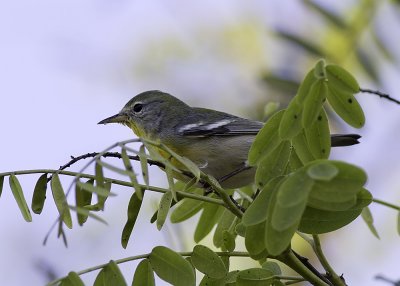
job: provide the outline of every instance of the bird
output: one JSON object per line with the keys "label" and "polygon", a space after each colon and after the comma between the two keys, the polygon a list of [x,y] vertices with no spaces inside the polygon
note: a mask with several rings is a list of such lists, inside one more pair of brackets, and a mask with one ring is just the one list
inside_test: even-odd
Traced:
{"label": "bird", "polygon": [[[222,187],[230,189],[242,187],[253,183],[256,169],[247,165],[248,152],[257,134],[264,125],[263,122],[248,119],[223,112],[210,109],[190,106],[171,94],[157,90],[151,90],[140,93],[127,102],[120,112],[102,120],[98,124],[120,123],[130,128],[138,137],[163,144],[179,155],[187,158],[197,165],[201,171],[216,178]],[[331,134],[331,146],[347,146],[358,144],[361,136],[357,134]],[[160,153],[160,150],[149,150],[150,156],[156,152]]]}

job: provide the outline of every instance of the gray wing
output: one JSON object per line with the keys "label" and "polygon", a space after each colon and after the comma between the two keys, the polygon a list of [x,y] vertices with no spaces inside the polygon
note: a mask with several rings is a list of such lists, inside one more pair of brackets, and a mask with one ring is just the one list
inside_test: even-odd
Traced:
{"label": "gray wing", "polygon": [[220,136],[228,136],[251,135],[256,135],[263,126],[264,124],[260,122],[237,117],[229,117],[231,118],[226,118],[212,122],[206,122],[198,124],[189,124],[181,126],[180,129],[181,134],[185,136],[197,137]]}

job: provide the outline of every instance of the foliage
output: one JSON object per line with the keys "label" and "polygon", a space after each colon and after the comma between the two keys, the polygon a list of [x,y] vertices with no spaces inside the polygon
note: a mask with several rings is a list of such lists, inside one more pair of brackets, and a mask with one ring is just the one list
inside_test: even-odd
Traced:
{"label": "foliage", "polygon": [[[132,285],[155,285],[154,274],[173,285],[196,285],[196,270],[204,274],[199,285],[281,285],[306,280],[316,285],[345,285],[344,280],[336,274],[323,255],[318,234],[334,231],[350,223],[361,214],[374,235],[378,237],[368,205],[373,201],[384,204],[399,211],[399,207],[374,199],[369,191],[364,188],[368,176],[361,168],[345,162],[329,160],[331,144],[329,124],[325,109],[328,104],[349,125],[360,129],[365,123],[364,114],[354,95],[359,92],[360,88],[355,78],[340,66],[329,64],[320,59],[312,70],[308,72],[297,93],[286,109],[279,111],[272,115],[255,139],[248,156],[249,165],[257,167],[255,179],[256,190],[248,187],[238,190],[224,190],[215,179],[205,174],[194,164],[161,144],[138,139],[121,142],[96,155],[89,163],[95,165],[95,174],[69,172],[62,170],[36,170],[4,173],[0,174],[0,192],[3,186],[4,178],[8,176],[11,190],[25,220],[30,222],[32,217],[17,176],[32,173],[42,173],[38,180],[33,193],[31,210],[40,215],[46,199],[47,185],[50,184],[53,199],[59,213],[57,234],[66,239],[64,227],[73,228],[71,210],[76,212],[78,225],[84,225],[89,216],[100,221],[105,222],[96,213],[103,210],[109,196],[115,195],[111,190],[113,185],[121,185],[132,189],[132,195],[127,208],[127,220],[121,236],[121,247],[127,247],[147,192],[163,192],[157,212],[152,220],[160,230],[170,213],[171,223],[182,223],[201,211],[193,239],[198,243],[213,230],[213,245],[222,251],[216,252],[204,245],[196,244],[192,252],[178,253],[164,246],[156,246],[151,253],[120,259],[79,272],[72,272],[48,285],[83,285],[79,275],[101,269],[93,285],[127,285],[119,269],[118,264],[141,259],[133,278]],[[296,232],[309,242],[326,271],[326,275],[318,272],[291,248],[291,241]],[[162,168],[168,178],[169,189],[149,185],[147,164],[154,164]],[[230,269],[229,258],[234,256],[249,257],[260,262],[260,267],[237,270]],[[168,153],[185,168],[178,169],[163,157],[151,158],[144,149],[155,145]],[[65,192],[60,180],[61,175],[75,176],[73,183],[75,187],[75,206],[68,205],[66,197],[70,191]],[[103,159],[114,147],[120,147],[123,168],[109,164]],[[295,270],[300,276],[296,277],[284,276],[279,266],[273,260],[280,261]],[[140,161],[145,184],[140,184],[131,163],[132,159]],[[129,179],[122,181],[104,176],[103,168],[125,176]],[[246,251],[236,251],[236,238],[244,236]],[[187,178],[186,182],[175,181],[176,172]],[[129,147],[130,143],[142,143],[138,150]],[[97,201],[93,203],[93,195],[97,196]],[[83,177],[89,180],[82,182]]]}

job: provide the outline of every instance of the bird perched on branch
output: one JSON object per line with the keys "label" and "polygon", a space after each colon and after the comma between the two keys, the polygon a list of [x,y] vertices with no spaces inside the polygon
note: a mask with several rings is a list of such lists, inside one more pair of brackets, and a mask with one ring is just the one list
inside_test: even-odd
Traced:
{"label": "bird perched on branch", "polygon": [[[222,188],[238,188],[254,182],[255,169],[248,167],[246,163],[250,147],[260,129],[263,127],[264,123],[243,118],[222,112],[204,108],[191,107],[172,95],[156,90],[142,92],[129,100],[119,113],[101,121],[97,124],[120,123],[132,129],[135,134],[139,137],[161,143],[180,155],[189,159],[193,162],[205,173],[211,175],[220,181]],[[347,146],[357,144],[360,136],[355,134],[342,135],[331,135],[331,146]]]}

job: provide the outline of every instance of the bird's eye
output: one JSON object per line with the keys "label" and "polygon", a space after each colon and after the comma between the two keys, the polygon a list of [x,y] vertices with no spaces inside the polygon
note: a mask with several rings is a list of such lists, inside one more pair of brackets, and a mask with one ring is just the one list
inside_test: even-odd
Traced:
{"label": "bird's eye", "polygon": [[137,113],[141,111],[143,108],[143,104],[138,103],[134,105],[133,108],[134,112],[138,112]]}

